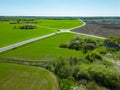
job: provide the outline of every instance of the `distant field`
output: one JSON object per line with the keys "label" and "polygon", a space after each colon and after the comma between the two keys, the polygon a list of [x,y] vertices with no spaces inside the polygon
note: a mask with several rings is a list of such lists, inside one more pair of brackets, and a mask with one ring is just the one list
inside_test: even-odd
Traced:
{"label": "distant field", "polygon": [[29,39],[31,38],[40,36],[54,32],[58,31],[54,29],[50,29],[39,27],[37,29],[33,30],[22,30],[14,29],[15,24],[14,26],[12,23],[12,25],[7,22],[0,22],[0,47],[6,46],[14,43]]}
{"label": "distant field", "polygon": [[82,57],[85,55],[80,51],[78,51],[66,49],[59,48],[59,45],[63,43],[66,43],[71,39],[76,36],[75,34],[65,33],[63,34],[59,34],[55,36],[44,39],[30,44],[23,46],[13,50],[8,51],[0,55],[0,57],[5,58],[13,59],[18,60],[16,59],[23,60],[53,60],[61,56],[64,57]]}
{"label": "distant field", "polygon": [[44,69],[39,67],[40,68],[30,66],[20,65],[14,64],[0,63],[0,90],[58,90],[58,84],[53,74],[48,71]]}
{"label": "distant field", "polygon": [[111,36],[120,36],[120,19],[114,19],[116,20],[112,19],[104,19],[100,18],[102,19],[92,19],[94,20],[90,19],[83,19],[83,22],[84,20],[87,24],[83,27],[75,29],[74,31],[79,33],[83,33],[91,35],[99,36],[103,37],[107,37],[107,38]]}
{"label": "distant field", "polygon": [[40,26],[44,26],[49,27],[61,29],[67,29],[71,28],[82,25],[84,23],[79,20],[38,20]]}

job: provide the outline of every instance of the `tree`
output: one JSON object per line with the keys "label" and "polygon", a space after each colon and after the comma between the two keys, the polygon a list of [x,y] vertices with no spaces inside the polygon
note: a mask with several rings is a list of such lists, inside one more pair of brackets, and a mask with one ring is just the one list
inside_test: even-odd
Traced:
{"label": "tree", "polygon": [[102,60],[102,56],[99,52],[95,51],[93,51],[91,52],[86,55],[86,59],[87,59],[91,62],[95,61],[96,60]]}

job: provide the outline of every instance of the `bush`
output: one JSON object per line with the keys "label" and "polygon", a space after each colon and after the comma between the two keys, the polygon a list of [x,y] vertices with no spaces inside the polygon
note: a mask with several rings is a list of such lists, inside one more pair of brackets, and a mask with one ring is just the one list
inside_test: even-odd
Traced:
{"label": "bush", "polygon": [[24,25],[19,28],[21,29],[35,29],[37,27],[33,25]]}
{"label": "bush", "polygon": [[86,59],[87,59],[91,62],[95,61],[96,60],[102,60],[102,56],[99,52],[93,51],[91,52],[86,55]]}
{"label": "bush", "polygon": [[60,86],[60,90],[71,90],[71,87],[75,85],[75,83],[72,78],[73,77],[68,77],[70,78],[60,80],[59,84]]}
{"label": "bush", "polygon": [[83,45],[82,48],[85,53],[90,50],[94,50],[96,47],[97,46],[91,43],[87,43]]}
{"label": "bush", "polygon": [[107,51],[106,47],[100,47],[94,50],[100,53],[100,54],[104,55],[108,52]]}
{"label": "bush", "polygon": [[119,90],[120,86],[120,73],[119,73],[114,70],[113,70],[99,66],[94,66],[92,69],[91,67],[90,74],[94,81],[95,80],[98,84],[102,84],[101,85],[111,89],[114,90]]}
{"label": "bush", "polygon": [[63,48],[68,48],[68,45],[66,44],[62,44],[58,47]]}
{"label": "bush", "polygon": [[[85,79],[86,80],[91,81],[95,81],[98,85],[102,85],[104,87],[111,88],[109,89],[115,90],[119,90],[120,86],[120,81],[119,83],[120,79],[120,73],[114,70],[107,68],[103,67],[105,66],[92,64],[91,65],[83,64],[74,68],[73,77],[78,81]],[[89,89],[92,90],[98,90],[96,89]],[[93,86],[89,87],[92,88],[93,88]],[[92,84],[94,84],[93,82]]]}
{"label": "bush", "polygon": [[80,41],[74,41],[76,42],[72,42],[70,43],[68,48],[71,49],[79,50],[81,47],[80,43],[78,42]]}
{"label": "bush", "polygon": [[90,82],[86,85],[86,89],[89,90],[110,90],[106,88],[98,85],[96,82],[92,81]]}
{"label": "bush", "polygon": [[69,65],[70,64],[66,64],[68,63],[63,59],[59,59],[61,60],[57,60],[55,66],[55,73],[62,79],[69,77],[71,74],[71,69]]}

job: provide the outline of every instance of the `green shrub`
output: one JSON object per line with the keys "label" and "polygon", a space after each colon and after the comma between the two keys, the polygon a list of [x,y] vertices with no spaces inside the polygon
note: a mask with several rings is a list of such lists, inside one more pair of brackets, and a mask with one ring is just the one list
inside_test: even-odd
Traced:
{"label": "green shrub", "polygon": [[100,54],[104,55],[108,52],[107,51],[106,47],[99,47],[94,50],[100,53]]}
{"label": "green shrub", "polygon": [[69,65],[70,64],[66,64],[68,63],[63,59],[59,59],[61,60],[57,60],[55,66],[55,73],[62,79],[69,77],[71,74],[71,69]]}
{"label": "green shrub", "polygon": [[58,47],[63,48],[68,48],[68,45],[66,44],[62,44]]}
{"label": "green shrub", "polygon": [[87,58],[90,62],[94,62],[96,60],[102,60],[102,56],[99,52],[93,51],[91,52],[86,55],[86,60]]}
{"label": "green shrub", "polygon": [[[94,81],[98,84],[103,86],[104,87],[110,88],[112,90],[119,90],[120,86],[120,73],[114,70],[107,68],[102,65],[88,64],[90,65],[85,64],[81,64],[83,65],[77,66],[75,67],[73,71],[73,76],[75,79],[75,80],[79,81],[84,79],[90,81]],[[92,90],[91,88],[90,90]]]}
{"label": "green shrub", "polygon": [[98,85],[96,82],[93,81],[89,82],[86,86],[86,90],[110,90],[106,88]]}
{"label": "green shrub", "polygon": [[120,86],[120,73],[115,71],[115,70],[110,69],[100,66],[92,66],[90,71],[89,71],[92,78],[94,80],[99,84],[101,84],[101,85],[111,89],[114,90],[119,90]]}
{"label": "green shrub", "polygon": [[75,85],[75,83],[73,79],[71,78],[73,77],[70,77],[66,79],[61,79],[59,83],[60,87],[60,90],[71,90],[71,87]]}
{"label": "green shrub", "polygon": [[24,25],[19,28],[21,29],[35,29],[37,27],[33,25]]}
{"label": "green shrub", "polygon": [[71,42],[68,47],[69,49],[73,49],[78,50],[81,48],[81,44],[80,46],[79,41],[74,41],[76,42]]}

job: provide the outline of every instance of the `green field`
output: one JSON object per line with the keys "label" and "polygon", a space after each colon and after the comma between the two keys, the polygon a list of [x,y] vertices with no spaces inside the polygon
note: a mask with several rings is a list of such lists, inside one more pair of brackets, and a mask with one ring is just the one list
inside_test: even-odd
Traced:
{"label": "green field", "polygon": [[69,57],[82,57],[85,55],[80,51],[71,50],[67,49],[59,48],[59,45],[63,43],[66,43],[71,39],[76,36],[75,34],[65,33],[61,34],[59,34],[55,36],[50,37],[36,42],[23,46],[20,47],[13,50],[8,51],[0,55],[0,57],[5,58],[13,59],[24,60],[53,60],[61,56],[64,57],[68,58]]}
{"label": "green field", "polygon": [[82,21],[78,20],[38,20],[39,24],[39,26],[51,27],[54,28],[63,29],[67,29],[71,28],[82,25],[84,23]]}
{"label": "green field", "polygon": [[54,75],[48,71],[44,69],[39,67],[39,68],[31,66],[20,65],[14,64],[0,63],[0,90],[58,90],[58,84]]}
{"label": "green field", "polygon": [[[34,24],[38,27],[34,30],[26,30],[14,29],[14,26],[19,26],[23,24],[9,24],[9,22],[0,22],[0,47],[3,47],[8,45],[13,44],[17,42],[18,42],[29,39],[40,36],[44,35],[54,32],[58,31],[56,29],[46,28],[47,27],[52,27],[57,28],[61,29],[60,28],[64,29],[73,27],[78,26],[82,24],[83,23],[77,20],[38,20],[37,22],[39,23]],[[44,26],[45,27],[40,27],[40,26]]]}
{"label": "green field", "polygon": [[54,32],[58,31],[54,29],[51,29],[39,27],[34,30],[21,30],[17,29],[17,30],[14,29],[14,25],[12,25],[7,22],[0,22],[0,47],[6,46],[11,44],[25,40],[30,39],[34,37],[36,37],[48,34]]}

